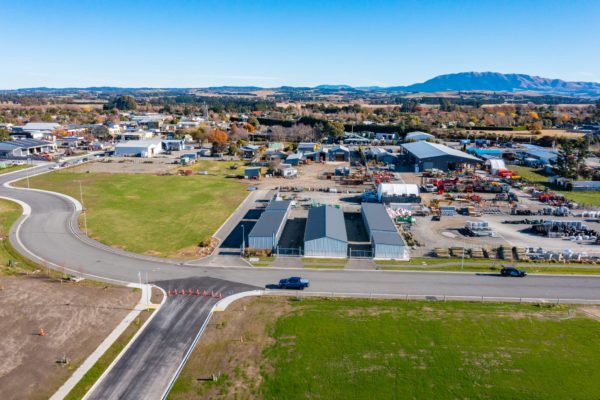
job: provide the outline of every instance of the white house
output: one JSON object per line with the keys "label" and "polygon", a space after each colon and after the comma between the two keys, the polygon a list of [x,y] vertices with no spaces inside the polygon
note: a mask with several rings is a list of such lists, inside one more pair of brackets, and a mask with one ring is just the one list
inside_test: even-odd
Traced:
{"label": "white house", "polygon": [[115,156],[119,156],[140,157],[147,158],[152,157],[163,152],[162,144],[162,140],[130,140],[125,142],[119,143],[115,145]]}

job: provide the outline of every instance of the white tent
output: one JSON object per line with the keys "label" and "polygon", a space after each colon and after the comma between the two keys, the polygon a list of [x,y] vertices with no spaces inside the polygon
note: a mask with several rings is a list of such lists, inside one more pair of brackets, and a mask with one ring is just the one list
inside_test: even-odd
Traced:
{"label": "white tent", "polygon": [[419,189],[418,185],[414,184],[387,183],[386,183],[380,183],[377,188],[377,196],[380,202],[383,197],[402,197],[414,195],[415,196],[419,196]]}
{"label": "white tent", "polygon": [[486,161],[486,165],[488,165],[492,174],[496,174],[499,170],[506,170],[506,166],[503,159],[490,159]]}

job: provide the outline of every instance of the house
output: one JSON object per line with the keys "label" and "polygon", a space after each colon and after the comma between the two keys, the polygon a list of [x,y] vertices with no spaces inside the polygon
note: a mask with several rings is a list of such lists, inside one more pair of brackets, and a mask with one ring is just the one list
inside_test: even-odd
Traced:
{"label": "house", "polygon": [[23,139],[19,140],[0,142],[0,157],[5,158],[20,158],[37,155],[43,153],[50,153],[56,151],[56,144],[42,140],[32,139]]}
{"label": "house", "polygon": [[425,132],[419,131],[414,131],[406,134],[404,141],[406,143],[410,142],[423,141],[432,140],[436,137],[433,135]]}
{"label": "house", "polygon": [[328,156],[328,160],[331,161],[344,161],[348,162],[350,159],[350,151],[348,147],[341,145],[337,145],[329,149]]}
{"label": "house", "polygon": [[364,145],[368,145],[371,141],[372,140],[368,138],[355,133],[347,132],[345,132],[342,141],[345,144]]}
{"label": "house", "polygon": [[138,157],[147,158],[152,157],[163,152],[162,141],[160,140],[130,140],[115,144],[115,156],[121,156]]}
{"label": "house", "polygon": [[11,137],[26,139],[35,139],[40,140],[45,137],[51,137],[56,130],[62,129],[61,125],[57,123],[35,122],[31,122],[21,126],[13,126],[10,133]]}
{"label": "house", "polygon": [[276,248],[286,223],[291,205],[291,201],[271,201],[248,235],[248,247],[255,249],[259,249],[272,250]]}
{"label": "house", "polygon": [[573,181],[571,184],[571,190],[575,192],[588,191],[600,191],[600,181]]}
{"label": "house", "polygon": [[319,150],[321,144],[317,143],[302,142],[298,144],[297,148],[297,152],[305,153],[310,152],[315,152]]}
{"label": "house", "polygon": [[404,159],[403,161],[404,165],[409,165],[413,167],[415,172],[431,169],[438,169],[443,171],[454,170],[464,165],[476,165],[482,162],[477,157],[441,144],[422,141],[407,143],[402,144]]}
{"label": "house", "polygon": [[284,149],[284,144],[280,142],[272,142],[268,144],[268,148],[267,151],[283,151]]}
{"label": "house", "polygon": [[375,140],[384,141],[393,141],[398,139],[398,135],[395,133],[376,133],[375,136]]}
{"label": "house", "polygon": [[254,158],[260,149],[260,146],[252,144],[248,144],[240,148],[240,150],[242,153],[242,157],[246,159],[250,159]]}
{"label": "house", "polygon": [[404,260],[408,259],[408,253],[406,244],[400,235],[394,223],[383,205],[376,203],[363,203],[361,207],[361,215],[371,242],[373,253],[373,258],[378,259],[397,259]]}
{"label": "house", "polygon": [[341,209],[330,206],[313,207],[309,211],[304,236],[304,255],[307,257],[317,257],[346,258],[348,251],[348,241],[343,213]]}
{"label": "house", "polygon": [[248,179],[260,179],[261,175],[261,167],[246,167],[244,171],[244,177]]}
{"label": "house", "polygon": [[366,156],[371,159],[373,159],[380,163],[387,164],[395,164],[397,161],[397,154],[392,153],[385,149],[380,147],[376,147],[371,149],[366,152]]}

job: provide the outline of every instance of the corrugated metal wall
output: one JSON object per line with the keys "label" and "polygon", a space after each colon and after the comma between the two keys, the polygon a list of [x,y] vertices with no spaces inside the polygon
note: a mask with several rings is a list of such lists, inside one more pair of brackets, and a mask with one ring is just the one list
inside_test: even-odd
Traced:
{"label": "corrugated metal wall", "polygon": [[314,239],[316,240],[306,241],[304,244],[304,255],[307,257],[337,257],[346,258],[348,245],[347,243],[333,239],[327,238]]}
{"label": "corrugated metal wall", "polygon": [[374,246],[374,258],[379,259],[402,259],[406,258],[406,253],[405,255],[406,248],[405,246],[401,246],[381,244],[376,244],[375,242]]}
{"label": "corrugated metal wall", "polygon": [[274,248],[275,247],[275,243],[273,242],[273,238],[272,236],[264,237],[253,236],[248,238],[248,244],[250,248],[259,249],[265,249],[270,250]]}

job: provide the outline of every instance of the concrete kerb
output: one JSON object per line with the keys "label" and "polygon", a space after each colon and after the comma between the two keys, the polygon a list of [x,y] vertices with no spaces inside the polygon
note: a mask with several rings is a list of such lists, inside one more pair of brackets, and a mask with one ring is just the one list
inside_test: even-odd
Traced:
{"label": "concrete kerb", "polygon": [[[86,393],[82,400],[89,398],[89,396],[112,369],[142,333],[157,314],[167,299],[167,293],[161,288],[154,285],[146,285],[150,287],[150,291],[152,287],[159,289],[164,294],[161,302],[154,312],[150,316],[131,339],[120,352],[99,378],[98,378],[94,384]],[[137,315],[147,307],[143,303],[144,293],[142,288],[142,299],[136,308],[140,308],[137,313]],[[140,287],[140,284],[130,284],[129,287]],[[128,323],[123,332],[129,325]],[[110,347],[109,345],[106,350]],[[118,338],[118,336],[113,341]]]}
{"label": "concrete kerb", "polygon": [[509,297],[495,296],[470,296],[431,294],[383,294],[363,292],[350,292],[346,293],[340,292],[318,292],[302,291],[280,290],[267,290],[262,291],[264,295],[291,297],[300,297],[304,296],[311,297],[353,298],[374,299],[383,299],[433,301],[458,301],[481,302],[500,302],[523,303],[533,303],[586,305],[600,305],[600,300],[576,299],[548,298]]}
{"label": "concrete kerb", "polygon": [[[152,289],[153,285],[142,285],[142,290],[139,303],[134,308],[104,340],[96,349],[93,353],[86,358],[82,364],[78,367],[64,384],[51,396],[50,400],[62,400],[67,396],[86,374],[97,362],[122,334],[146,307],[146,301],[149,297],[145,292]],[[130,284],[129,287],[138,287],[141,285],[135,284]],[[162,306],[164,300],[164,296],[162,301],[158,308]]]}
{"label": "concrete kerb", "polygon": [[264,295],[265,291],[263,290],[255,290],[253,291],[248,291],[235,294],[225,298],[216,303],[211,309],[208,315],[191,345],[185,354],[174,375],[168,385],[165,391],[161,397],[162,400],[165,400],[180,374],[182,370],[205,330],[214,312],[219,312],[223,311],[232,303],[240,299],[247,297]]}

